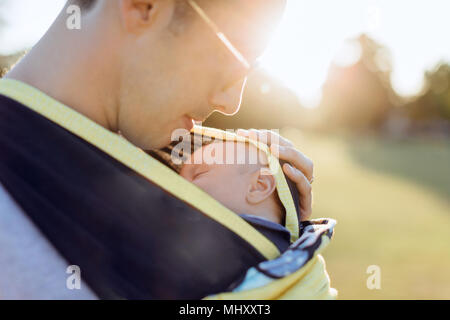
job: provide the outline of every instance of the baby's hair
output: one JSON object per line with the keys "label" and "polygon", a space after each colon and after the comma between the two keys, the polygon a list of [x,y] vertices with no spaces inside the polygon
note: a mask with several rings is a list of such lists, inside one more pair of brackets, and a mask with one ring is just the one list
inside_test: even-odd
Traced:
{"label": "baby's hair", "polygon": [[[203,136],[197,133],[191,133],[191,138],[173,142],[167,147],[162,149],[146,151],[148,154],[157,160],[164,164],[177,173],[180,174],[182,168],[188,158],[190,158],[193,153],[202,148],[217,142],[226,142],[219,138],[218,139]],[[278,192],[274,192],[273,196],[282,217],[281,220],[283,225],[285,224],[286,210],[279,197]],[[251,170],[258,170],[268,167],[266,163],[259,161],[252,167],[242,165],[242,170],[248,171]],[[180,151],[179,158],[185,161],[180,164],[174,163],[172,156],[175,147]],[[250,142],[234,141],[237,143],[245,143],[247,146],[256,148],[258,151],[258,160],[261,153],[257,147],[249,143]],[[183,154],[182,151],[190,150],[191,154]],[[245,149],[250,150],[250,147]],[[247,156],[248,152],[246,155],[247,160]]]}
{"label": "baby's hair", "polygon": [[[168,146],[162,149],[154,149],[147,152],[148,154],[164,164],[179,174],[185,162],[191,155],[193,153],[199,149],[215,142],[215,139],[208,139],[199,134],[195,133],[191,133],[190,139],[183,139],[180,141],[174,141]],[[183,161],[180,165],[174,162],[172,157],[174,152],[177,153],[178,158]],[[189,154],[184,154],[183,152],[190,149],[191,153]],[[177,147],[177,151],[173,150]]]}

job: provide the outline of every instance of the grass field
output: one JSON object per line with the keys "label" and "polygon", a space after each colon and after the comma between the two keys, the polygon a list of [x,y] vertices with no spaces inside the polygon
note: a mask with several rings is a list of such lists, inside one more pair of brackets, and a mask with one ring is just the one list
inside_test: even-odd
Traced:
{"label": "grass field", "polygon": [[[314,217],[334,217],[338,222],[334,239],[324,254],[333,287],[338,288],[340,299],[450,299],[450,143],[423,140],[403,141],[382,140],[378,138],[336,138],[301,135],[297,130],[287,129],[281,132],[315,161],[314,204]],[[365,272],[370,264],[381,267],[381,290],[369,290],[365,284],[369,275]]]}

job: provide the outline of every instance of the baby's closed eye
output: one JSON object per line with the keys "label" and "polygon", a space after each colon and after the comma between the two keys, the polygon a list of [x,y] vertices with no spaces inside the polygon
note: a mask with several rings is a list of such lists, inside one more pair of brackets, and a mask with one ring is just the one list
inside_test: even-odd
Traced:
{"label": "baby's closed eye", "polygon": [[209,168],[205,166],[203,166],[200,168],[195,170],[193,177],[193,179],[196,179],[204,175],[209,172]]}

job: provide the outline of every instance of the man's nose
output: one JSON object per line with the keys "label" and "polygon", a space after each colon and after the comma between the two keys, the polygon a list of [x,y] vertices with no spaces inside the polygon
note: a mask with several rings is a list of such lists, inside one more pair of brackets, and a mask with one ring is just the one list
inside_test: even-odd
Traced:
{"label": "man's nose", "polygon": [[231,86],[228,87],[214,94],[211,102],[215,110],[226,115],[232,115],[236,114],[239,110],[241,105],[244,89],[246,84],[247,78],[244,79]]}

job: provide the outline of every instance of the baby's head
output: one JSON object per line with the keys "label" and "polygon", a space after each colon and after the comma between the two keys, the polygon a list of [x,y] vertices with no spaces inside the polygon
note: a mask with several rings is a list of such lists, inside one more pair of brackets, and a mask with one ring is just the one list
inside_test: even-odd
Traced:
{"label": "baby's head", "polygon": [[271,173],[267,163],[267,156],[255,146],[249,143],[230,141],[219,141],[202,147],[195,151],[181,169],[181,176],[193,183],[231,210],[238,214],[245,214],[258,216],[277,223],[283,223],[285,211],[278,197],[275,178]]}

